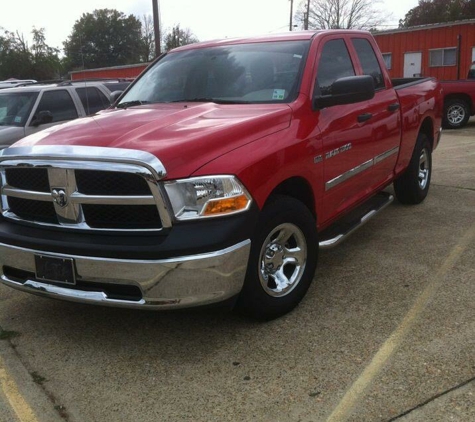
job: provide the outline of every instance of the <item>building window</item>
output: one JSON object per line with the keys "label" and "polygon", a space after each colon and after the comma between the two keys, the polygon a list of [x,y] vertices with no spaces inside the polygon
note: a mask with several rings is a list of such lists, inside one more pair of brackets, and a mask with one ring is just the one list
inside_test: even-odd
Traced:
{"label": "building window", "polygon": [[429,62],[430,67],[449,66],[456,66],[456,60],[457,52],[456,48],[446,48],[444,49],[440,49],[430,50],[430,64]]}
{"label": "building window", "polygon": [[387,69],[390,70],[391,70],[392,66],[392,53],[383,53],[382,55]]}

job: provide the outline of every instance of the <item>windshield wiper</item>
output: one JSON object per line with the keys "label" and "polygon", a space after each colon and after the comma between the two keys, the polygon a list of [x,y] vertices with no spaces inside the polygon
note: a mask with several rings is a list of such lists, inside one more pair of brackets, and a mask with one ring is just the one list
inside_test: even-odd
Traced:
{"label": "windshield wiper", "polygon": [[134,101],[129,101],[121,103],[116,106],[116,108],[127,108],[129,107],[141,105],[149,103],[149,101],[133,100]]}
{"label": "windshield wiper", "polygon": [[216,98],[209,98],[203,97],[201,98],[183,99],[171,101],[172,103],[183,102],[210,102],[218,104],[247,104],[251,103],[249,101],[233,100],[228,100]]}

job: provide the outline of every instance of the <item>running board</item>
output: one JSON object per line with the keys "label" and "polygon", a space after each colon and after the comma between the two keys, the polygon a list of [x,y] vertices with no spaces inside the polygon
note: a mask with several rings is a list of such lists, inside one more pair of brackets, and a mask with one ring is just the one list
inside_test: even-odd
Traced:
{"label": "running board", "polygon": [[389,205],[394,199],[393,195],[385,192],[380,192],[339,220],[319,234],[320,240],[319,245],[320,249],[330,249],[337,246],[351,234]]}

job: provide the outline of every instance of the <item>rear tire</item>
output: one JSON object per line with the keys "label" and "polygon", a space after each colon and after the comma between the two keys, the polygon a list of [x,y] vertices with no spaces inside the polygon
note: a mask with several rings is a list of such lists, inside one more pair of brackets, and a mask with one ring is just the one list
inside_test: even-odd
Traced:
{"label": "rear tire", "polygon": [[454,129],[460,128],[466,125],[470,117],[470,110],[468,104],[464,100],[455,98],[447,101],[444,106],[443,128]]}
{"label": "rear tire", "polygon": [[308,289],[313,279],[317,263],[318,245],[316,226],[314,217],[305,205],[296,199],[281,195],[275,195],[261,212],[251,244],[251,250],[245,282],[236,306],[237,311],[247,316],[261,320],[270,320],[281,316],[292,310],[301,301]]}
{"label": "rear tire", "polygon": [[411,160],[407,169],[399,178],[394,181],[394,188],[397,199],[403,204],[419,204],[425,199],[429,191],[432,169],[431,144],[425,134],[419,134]]}

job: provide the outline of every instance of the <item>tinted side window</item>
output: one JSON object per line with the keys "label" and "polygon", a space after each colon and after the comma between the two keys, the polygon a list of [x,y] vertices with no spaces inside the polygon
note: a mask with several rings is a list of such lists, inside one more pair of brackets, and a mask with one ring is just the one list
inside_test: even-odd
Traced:
{"label": "tinted side window", "polygon": [[102,92],[96,88],[92,87],[85,88],[76,88],[76,92],[77,92],[80,99],[85,110],[87,115],[95,114],[95,113],[108,107],[111,104]]}
{"label": "tinted side window", "polygon": [[370,43],[367,39],[357,38],[359,39],[353,39],[352,41],[365,75],[369,75],[373,77],[375,86],[375,89],[384,88],[385,85],[382,72],[376,57],[376,55]]}
{"label": "tinted side window", "polygon": [[35,114],[35,119],[40,111],[50,111],[53,116],[52,122],[57,122],[75,119],[78,117],[77,110],[69,93],[65,90],[58,90],[56,91],[50,91],[44,92]]}
{"label": "tinted side window", "polygon": [[331,95],[331,86],[335,80],[343,77],[354,76],[355,72],[347,49],[343,39],[335,39],[328,42],[324,45],[318,66],[317,79],[318,86],[320,87],[321,95]]}

